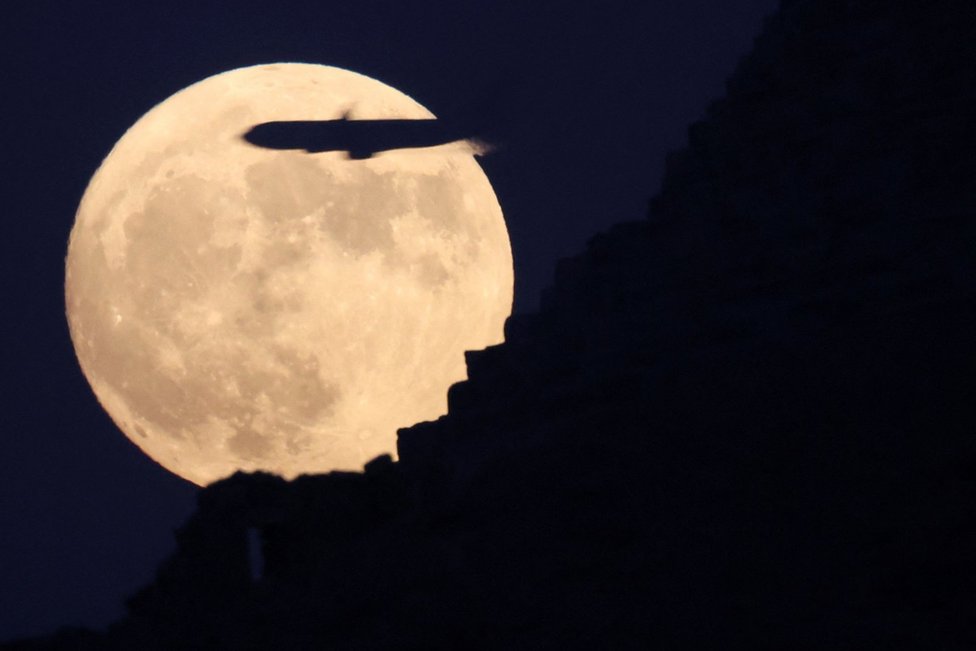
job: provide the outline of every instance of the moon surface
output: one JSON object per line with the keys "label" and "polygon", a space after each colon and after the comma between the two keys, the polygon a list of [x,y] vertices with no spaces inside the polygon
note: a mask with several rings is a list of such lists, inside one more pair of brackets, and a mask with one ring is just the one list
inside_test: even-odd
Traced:
{"label": "moon surface", "polygon": [[238,470],[265,470],[290,478],[299,474],[358,469],[377,455],[396,452],[396,429],[445,414],[447,388],[466,377],[463,352],[502,342],[502,326],[512,307],[513,272],[511,248],[501,210],[489,182],[465,142],[425,149],[387,151],[365,160],[350,160],[344,152],[265,151],[240,138],[253,125],[267,121],[337,119],[350,110],[350,119],[421,119],[435,116],[406,95],[374,79],[335,67],[290,63],[241,68],[210,77],[179,92],[154,107],[123,135],[91,179],[78,209],[66,259],[66,311],[79,364],[101,404],[125,435],[162,467],[203,486]]}

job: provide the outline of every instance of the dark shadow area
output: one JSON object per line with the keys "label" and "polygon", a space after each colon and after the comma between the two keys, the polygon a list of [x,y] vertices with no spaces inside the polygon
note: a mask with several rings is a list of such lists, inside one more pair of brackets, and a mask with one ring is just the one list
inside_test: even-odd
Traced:
{"label": "dark shadow area", "polygon": [[256,125],[243,135],[243,139],[251,144],[265,148],[287,150],[304,150],[311,153],[345,151],[351,159],[366,159],[379,152],[399,149],[432,147],[475,138],[474,132],[466,126],[437,119],[405,119],[357,120],[345,117],[335,120],[309,121],[282,121],[268,122]]}

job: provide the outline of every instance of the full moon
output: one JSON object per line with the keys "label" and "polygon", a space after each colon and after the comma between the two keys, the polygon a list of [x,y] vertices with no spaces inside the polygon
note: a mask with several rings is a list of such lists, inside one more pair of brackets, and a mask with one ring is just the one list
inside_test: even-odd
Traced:
{"label": "full moon", "polygon": [[239,470],[264,470],[290,478],[300,474],[359,469],[377,454],[395,454],[396,429],[445,414],[447,387],[466,378],[463,352],[499,343],[512,306],[513,268],[508,232],[492,187],[465,141],[423,149],[390,150],[357,161],[340,152],[273,151],[249,145],[240,136],[257,123],[287,120],[382,119],[432,119],[433,114],[406,95],[374,79],[336,67],[289,63],[241,68],[209,77],[169,97],[138,120],[115,145],[90,181],[78,209],[68,245],[65,295],[69,328],[80,366],[102,406],[126,436],[161,466],[202,486]]}

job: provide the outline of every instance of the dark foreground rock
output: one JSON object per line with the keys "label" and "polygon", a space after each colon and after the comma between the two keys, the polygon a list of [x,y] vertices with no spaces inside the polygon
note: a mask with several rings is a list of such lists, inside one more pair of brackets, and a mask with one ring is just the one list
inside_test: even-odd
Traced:
{"label": "dark foreground rock", "polygon": [[976,31],[972,7],[962,2],[901,3],[843,0],[786,0],[728,84],[728,94],[690,129],[688,148],[669,157],[667,176],[646,220],[621,224],[593,239],[582,255],[562,261],[538,314],[509,319],[505,344],[468,354],[469,380],[450,389],[448,416],[400,431],[398,463],[378,458],[361,474],[334,473],[286,482],[268,475],[237,475],[201,491],[198,511],[178,533],[178,551],[161,566],[156,581],[129,600],[127,616],[103,633],[67,629],[48,639],[9,644],[8,649],[526,648],[976,649],[976,287],[976,68],[969,54]]}

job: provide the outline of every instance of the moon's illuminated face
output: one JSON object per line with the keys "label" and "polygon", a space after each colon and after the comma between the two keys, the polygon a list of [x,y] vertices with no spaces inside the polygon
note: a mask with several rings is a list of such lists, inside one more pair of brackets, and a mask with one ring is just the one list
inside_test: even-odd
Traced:
{"label": "moon's illuminated face", "polygon": [[281,64],[243,68],[210,77],[170,97],[141,118],[114,147],[89,184],[77,213],[66,260],[66,305],[71,334],[81,366],[102,405],[127,436],[162,466],[201,486],[239,470],[262,469],[284,475],[358,468],[378,454],[395,452],[396,429],[445,413],[447,386],[465,378],[463,351],[498,343],[512,304],[513,276],[511,250],[499,205],[484,174],[465,145],[383,152],[368,160],[349,160],[345,154],[263,150],[247,144],[239,137],[252,126],[265,121],[336,119],[351,108],[353,119],[434,117],[409,97],[375,80],[342,69],[308,64]]}

